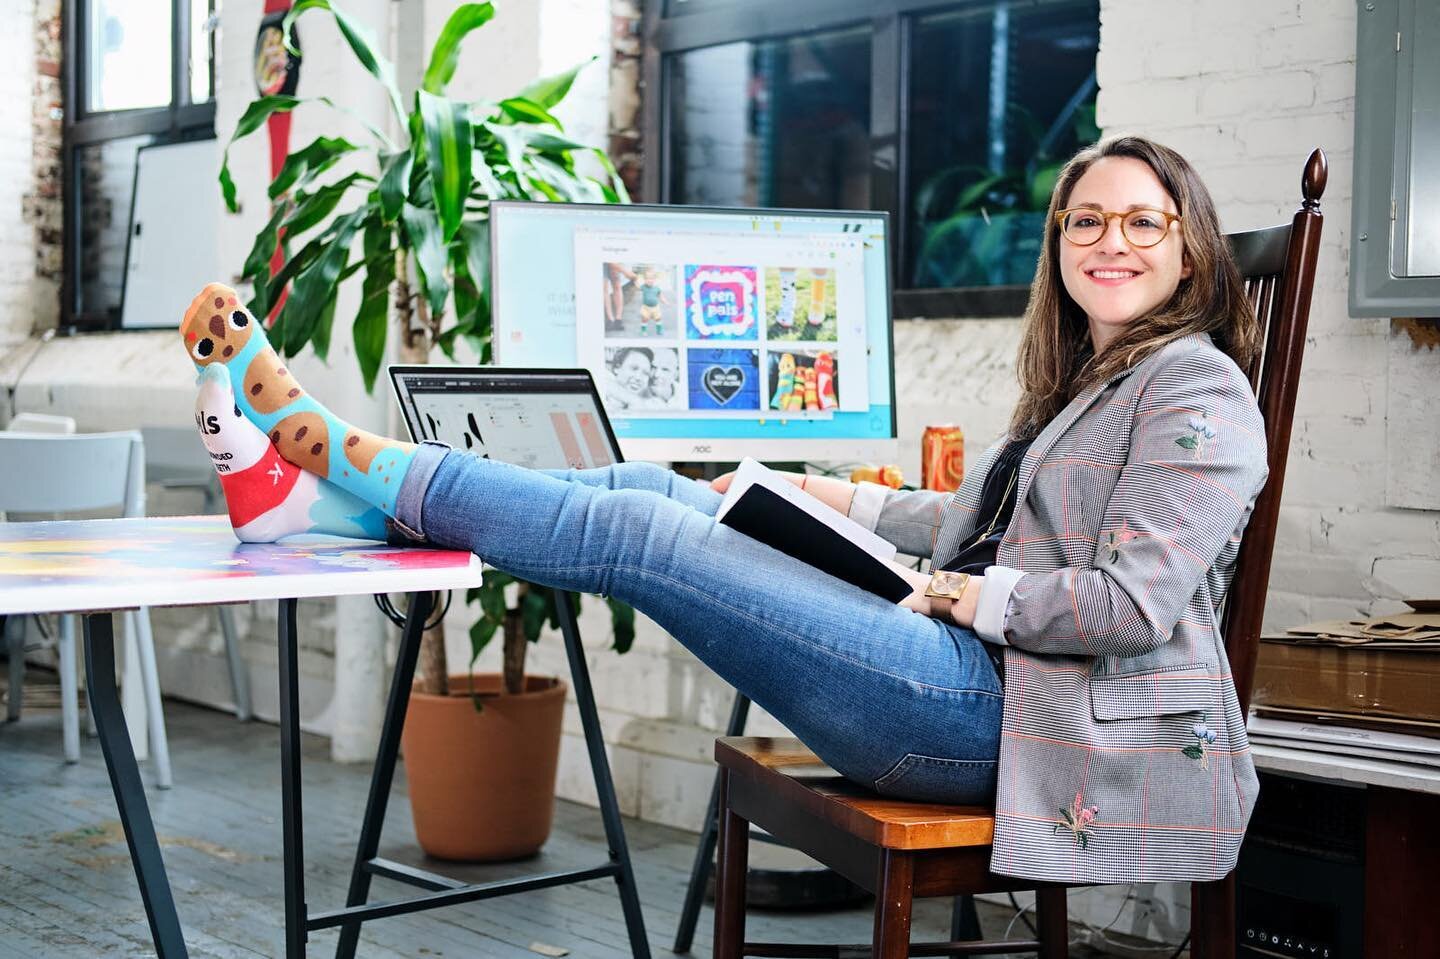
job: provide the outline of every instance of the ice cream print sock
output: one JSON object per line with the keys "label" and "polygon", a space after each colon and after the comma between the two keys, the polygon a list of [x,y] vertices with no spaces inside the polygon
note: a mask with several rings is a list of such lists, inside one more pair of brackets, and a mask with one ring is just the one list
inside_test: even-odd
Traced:
{"label": "ice cream print sock", "polygon": [[223,364],[234,387],[234,406],[269,438],[281,457],[393,516],[397,492],[417,447],[360,430],[337,417],[302,389],[268,342],[264,330],[239,301],[234,289],[212,282],[197,295],[185,313],[180,329],[184,346],[198,369]]}
{"label": "ice cream print sock", "polygon": [[194,418],[203,443],[218,474],[235,534],[244,543],[272,542],[293,534],[316,533],[384,540],[387,533],[384,514],[348,492],[285,461],[263,432],[240,413],[226,367],[221,363],[201,368]]}

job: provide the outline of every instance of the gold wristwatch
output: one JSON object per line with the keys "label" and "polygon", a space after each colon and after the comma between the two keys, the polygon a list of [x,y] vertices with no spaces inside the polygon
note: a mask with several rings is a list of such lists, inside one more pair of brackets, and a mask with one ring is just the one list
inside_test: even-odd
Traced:
{"label": "gold wristwatch", "polygon": [[971,578],[969,573],[940,570],[933,573],[924,593],[931,600],[932,616],[950,621],[953,603],[961,598]]}

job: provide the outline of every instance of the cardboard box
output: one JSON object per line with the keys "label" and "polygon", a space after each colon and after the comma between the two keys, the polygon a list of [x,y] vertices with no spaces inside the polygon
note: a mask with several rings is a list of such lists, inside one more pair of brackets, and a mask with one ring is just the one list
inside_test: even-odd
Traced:
{"label": "cardboard box", "polygon": [[1293,638],[1261,637],[1252,701],[1258,706],[1434,723],[1440,722],[1440,649],[1375,649],[1364,646],[1297,644]]}

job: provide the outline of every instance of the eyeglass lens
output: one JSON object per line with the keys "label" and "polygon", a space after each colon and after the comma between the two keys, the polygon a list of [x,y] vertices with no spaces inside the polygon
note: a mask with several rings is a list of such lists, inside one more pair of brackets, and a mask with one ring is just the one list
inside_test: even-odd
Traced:
{"label": "eyeglass lens", "polygon": [[[1133,210],[1121,216],[1122,232],[1127,242],[1138,247],[1153,246],[1165,238],[1168,225],[1165,216],[1158,211],[1144,210]],[[1064,219],[1062,227],[1066,238],[1079,245],[1089,245],[1099,241],[1104,234],[1109,218],[1105,213],[1088,210],[1077,210],[1069,213]]]}

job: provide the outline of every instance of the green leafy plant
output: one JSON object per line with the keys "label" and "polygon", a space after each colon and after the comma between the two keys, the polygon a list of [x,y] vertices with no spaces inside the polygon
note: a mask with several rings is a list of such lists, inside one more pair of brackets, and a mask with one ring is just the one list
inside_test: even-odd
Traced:
{"label": "green leafy plant", "polygon": [[[312,9],[329,12],[356,59],[384,88],[400,134],[394,137],[366,121],[370,142],[356,145],[343,137],[320,136],[290,154],[268,188],[272,212],[245,260],[241,276],[254,290],[248,305],[255,316],[271,316],[270,341],[288,358],[309,347],[324,361],[328,355],[339,289],[362,270],[361,302],[353,326],[355,353],[366,390],[372,391],[385,351],[392,319],[398,331],[400,355],[408,362],[426,362],[436,346],[453,360],[456,343],[464,339],[486,363],[490,359],[489,202],[494,199],[628,203],[625,187],[603,150],[570,139],[551,110],[564,99],[583,64],[530,84],[514,96],[488,103],[447,97],[465,36],[493,19],[493,3],[463,3],[455,9],[437,37],[420,86],[406,111],[392,64],[380,54],[372,32],[329,0],[296,0],[282,26],[288,48],[295,20]],[[543,594],[524,586],[515,609],[504,608],[502,576],[487,576],[485,586],[469,594],[484,613],[471,636],[475,656],[501,624],[507,640],[507,692],[522,689],[525,638],[538,638],[541,623],[554,618],[538,612]],[[276,95],[257,98],[247,107],[227,145],[218,180],[228,209],[238,211],[237,189],[228,164],[229,146],[259,129],[269,117],[310,102],[343,111],[331,98]],[[429,631],[422,654],[425,690],[442,695],[448,690],[442,633]],[[613,601],[617,648],[628,648],[633,633],[633,611]],[[578,161],[588,156],[601,175],[591,176]],[[282,265],[272,275],[271,260],[278,248]],[[512,659],[519,662],[518,674],[509,676]]]}

